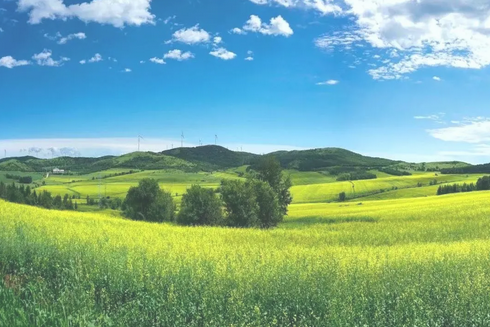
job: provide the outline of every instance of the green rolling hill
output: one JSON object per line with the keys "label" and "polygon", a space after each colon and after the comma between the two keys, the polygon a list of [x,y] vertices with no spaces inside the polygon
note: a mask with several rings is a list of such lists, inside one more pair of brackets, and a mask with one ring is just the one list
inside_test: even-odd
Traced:
{"label": "green rolling hill", "polygon": [[[40,159],[30,156],[0,159],[0,171],[37,172],[47,171],[57,168],[83,174],[105,170],[122,168],[143,170],[176,169],[189,172],[222,170],[249,165],[253,166],[261,156],[250,153],[232,151],[220,146],[210,145],[191,148],[178,148],[157,153],[149,152],[138,152],[117,156],[106,156],[98,158],[84,158],[62,157],[50,159]],[[343,149],[337,148],[318,149],[295,151],[280,151],[268,154],[277,158],[285,169],[289,169],[306,172],[327,171],[334,175],[350,171],[363,171],[388,167],[396,169],[413,169],[423,167],[429,169],[440,168],[448,173],[483,173],[490,172],[490,165],[472,166],[460,162],[415,164],[387,159],[366,156]],[[453,171],[447,168],[458,169]]]}

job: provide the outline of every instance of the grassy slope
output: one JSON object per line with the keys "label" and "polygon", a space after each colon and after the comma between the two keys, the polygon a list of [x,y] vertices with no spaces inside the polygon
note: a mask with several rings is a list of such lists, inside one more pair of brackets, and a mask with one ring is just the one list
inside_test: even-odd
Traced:
{"label": "grassy slope", "polygon": [[353,326],[362,324],[368,326],[453,326],[488,325],[490,265],[490,220],[489,191],[440,197],[370,202],[360,206],[353,204],[300,204],[291,206],[290,216],[280,228],[269,231],[210,228],[187,228],[127,221],[102,215],[49,211],[0,202],[0,272],[16,277],[17,270],[25,273],[15,280],[23,287],[8,289],[0,282],[0,325],[140,325],[224,326],[233,325],[272,326]]}
{"label": "grassy slope", "polygon": [[339,193],[346,192],[349,198],[360,198],[373,192],[378,192],[381,190],[390,191],[393,187],[402,188],[417,188],[418,183],[422,183],[424,188],[429,186],[430,181],[436,180],[440,183],[451,183],[469,181],[473,181],[477,179],[476,175],[467,179],[465,175],[440,175],[438,176],[434,173],[425,173],[411,176],[393,177],[370,180],[366,180],[354,181],[355,190],[354,194],[351,182],[339,182],[323,184],[316,184],[293,186],[291,190],[294,197],[294,203],[307,203],[337,201]]}
{"label": "grassy slope", "polygon": [[[132,174],[100,179],[101,186],[99,191],[99,173],[79,176],[65,176],[53,175],[45,180],[46,186],[41,187],[37,190],[46,190],[56,195],[62,195],[66,194],[84,197],[88,196],[98,198],[99,192],[104,196],[124,198],[130,187],[137,186],[140,180],[147,178],[152,178],[158,181],[162,189],[170,192],[174,196],[174,200],[179,203],[182,196],[191,185],[196,184],[211,188],[218,188],[222,179],[238,179],[241,178],[231,172],[220,172],[208,173],[204,172],[194,173],[188,173],[178,170],[149,170]],[[127,169],[111,170],[100,172],[101,176],[127,171]]]}
{"label": "grassy slope", "polygon": [[[327,175],[317,172],[301,172],[289,170],[285,173],[290,176],[294,185],[291,189],[295,203],[329,202],[337,200],[339,192],[346,192],[349,198],[365,200],[371,200],[412,197],[435,195],[438,186],[434,187],[428,185],[430,181],[436,180],[440,183],[452,183],[475,182],[481,175],[441,175],[437,176],[433,173],[417,173],[412,176],[392,177],[385,177],[372,180],[353,181],[356,193],[352,193],[352,184],[348,182],[336,182],[336,177]],[[39,190],[47,190],[57,195],[69,194],[84,197],[98,197],[99,193],[106,196],[124,198],[130,187],[136,186],[142,178],[153,178],[158,180],[162,188],[172,193],[178,203],[182,195],[190,185],[197,184],[211,188],[217,188],[222,179],[240,179],[234,169],[222,172],[208,173],[203,172],[197,173],[187,173],[177,170],[144,171],[133,174],[101,179],[101,187],[99,191],[98,173],[79,176],[61,176],[51,175],[46,181],[46,185]],[[126,169],[102,171],[101,176],[122,172]],[[379,172],[372,171],[381,176],[390,176]],[[418,188],[417,183],[422,183],[424,187]],[[371,194],[378,193],[381,189],[385,191],[380,194]],[[392,190],[393,186],[400,190]]]}

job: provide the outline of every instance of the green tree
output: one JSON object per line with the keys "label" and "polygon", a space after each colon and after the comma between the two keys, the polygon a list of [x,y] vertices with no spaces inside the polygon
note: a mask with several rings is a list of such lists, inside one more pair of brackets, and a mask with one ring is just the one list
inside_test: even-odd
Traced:
{"label": "green tree", "polygon": [[339,201],[341,202],[345,202],[346,200],[346,194],[345,192],[341,192],[339,195]]}
{"label": "green tree", "polygon": [[223,223],[222,203],[213,190],[203,188],[197,185],[193,185],[183,196],[180,211],[177,218],[177,223],[184,225],[201,225],[216,226]]}
{"label": "green tree", "polygon": [[125,199],[125,215],[134,220],[139,220],[155,222],[173,221],[174,219],[175,205],[173,204],[173,200],[170,194],[161,190],[156,180],[152,179],[142,179],[137,187],[131,187]]}
{"label": "green tree", "polygon": [[235,180],[223,180],[220,189],[221,196],[225,206],[227,224],[233,227],[254,227],[259,225],[259,219],[257,214],[259,209],[254,189],[252,183]]}
{"label": "green tree", "polygon": [[275,192],[276,192],[278,200],[282,215],[287,215],[288,211],[288,207],[292,202],[292,198],[290,190],[292,183],[289,177],[284,177],[282,172],[282,168],[279,161],[275,157],[271,156],[267,156],[260,159],[255,168],[257,174],[257,178],[262,181],[268,183]]}
{"label": "green tree", "polygon": [[257,181],[251,181],[254,191],[258,207],[257,215],[261,228],[271,228],[277,226],[283,219],[283,213],[280,206],[278,194],[274,190],[270,185],[265,182],[260,181],[256,180]]}

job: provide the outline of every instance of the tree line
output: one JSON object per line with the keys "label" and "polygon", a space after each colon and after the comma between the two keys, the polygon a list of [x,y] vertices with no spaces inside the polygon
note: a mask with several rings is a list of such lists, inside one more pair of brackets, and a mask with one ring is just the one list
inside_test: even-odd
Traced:
{"label": "tree line", "polygon": [[444,185],[439,186],[437,191],[437,195],[442,195],[454,193],[470,192],[477,191],[483,191],[490,190],[490,176],[485,176],[478,179],[476,184],[472,183],[468,184],[466,183],[462,184]]}
{"label": "tree line", "polygon": [[396,169],[387,167],[385,168],[383,168],[379,169],[379,171],[390,175],[397,176],[410,176],[412,175],[410,172]]}
{"label": "tree line", "polygon": [[365,171],[354,171],[356,172],[345,173],[340,175],[337,179],[337,181],[349,181],[362,180],[377,179],[377,175],[376,174]]}
{"label": "tree line", "polygon": [[293,201],[289,190],[292,185],[290,179],[283,177],[282,170],[279,162],[274,157],[264,157],[256,166],[252,175],[246,180],[223,180],[217,191],[194,185],[183,195],[180,210],[177,214],[171,194],[160,189],[157,181],[153,179],[145,179],[140,181],[138,186],[130,189],[122,206],[124,214],[130,219],[157,222],[176,222],[181,225],[194,226],[218,226],[270,228],[276,226],[288,212],[288,206]]}
{"label": "tree line", "polygon": [[71,197],[67,194],[62,198],[60,195],[53,197],[49,191],[42,191],[37,194],[36,190],[33,190],[28,186],[21,185],[17,186],[13,183],[8,185],[0,181],[0,198],[10,202],[35,206],[48,209],[67,210],[78,210],[78,204],[73,202]]}
{"label": "tree line", "polygon": [[33,178],[30,176],[22,176],[11,174],[5,174],[5,177],[8,179],[15,180],[20,183],[23,184],[30,184],[33,182]]}

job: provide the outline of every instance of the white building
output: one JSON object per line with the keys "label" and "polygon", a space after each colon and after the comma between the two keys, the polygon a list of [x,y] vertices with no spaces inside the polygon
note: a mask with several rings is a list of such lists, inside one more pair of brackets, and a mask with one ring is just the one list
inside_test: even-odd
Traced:
{"label": "white building", "polygon": [[63,174],[66,172],[62,169],[55,168],[54,170],[53,168],[53,174]]}

